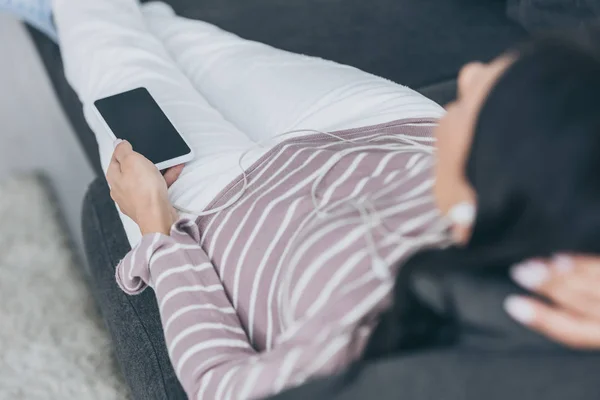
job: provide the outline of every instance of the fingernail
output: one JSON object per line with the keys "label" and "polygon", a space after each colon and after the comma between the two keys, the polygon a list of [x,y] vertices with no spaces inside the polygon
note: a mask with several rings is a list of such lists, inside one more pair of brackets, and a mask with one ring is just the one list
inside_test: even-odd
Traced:
{"label": "fingernail", "polygon": [[122,142],[124,141],[121,139],[116,139],[113,143],[113,148],[115,148]]}
{"label": "fingernail", "polygon": [[558,254],[553,256],[552,260],[552,264],[556,270],[560,273],[567,273],[573,270],[575,266],[575,264],[572,257],[562,254]]}
{"label": "fingernail", "polygon": [[527,325],[533,322],[535,317],[535,312],[534,308],[531,303],[527,299],[520,296],[515,295],[511,295],[505,299],[503,306],[505,311],[514,319],[519,322]]}
{"label": "fingernail", "polygon": [[549,268],[543,263],[539,261],[530,261],[513,266],[510,271],[510,275],[515,282],[527,289],[536,289],[549,279],[550,275]]}
{"label": "fingernail", "polygon": [[466,202],[461,202],[452,207],[447,214],[449,219],[455,224],[460,225],[472,225],[475,219],[476,211],[475,207],[473,204]]}

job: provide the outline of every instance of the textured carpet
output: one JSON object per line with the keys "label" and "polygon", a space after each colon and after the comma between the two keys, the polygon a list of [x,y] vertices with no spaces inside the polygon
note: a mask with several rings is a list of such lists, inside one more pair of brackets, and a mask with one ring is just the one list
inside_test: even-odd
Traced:
{"label": "textured carpet", "polygon": [[98,399],[107,400],[128,398],[127,390],[113,361],[111,345],[94,306],[93,301],[74,258],[47,187],[40,178],[28,176],[0,181],[0,399],[62,399]]}

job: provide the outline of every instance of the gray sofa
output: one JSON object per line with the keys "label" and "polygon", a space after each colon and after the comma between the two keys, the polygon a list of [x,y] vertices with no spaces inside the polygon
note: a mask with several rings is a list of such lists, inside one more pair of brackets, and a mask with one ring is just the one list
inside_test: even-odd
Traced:
{"label": "gray sofa", "polygon": [[[453,98],[455,91],[455,79],[462,63],[472,60],[488,60],[527,36],[524,30],[506,16],[505,0],[305,0],[301,1],[255,0],[170,0],[170,4],[182,15],[215,23],[240,35],[292,51],[324,57],[352,65],[413,87],[442,104]],[[276,397],[281,400],[304,399],[362,399],[366,398],[427,400],[477,400],[481,399],[550,400],[574,399],[589,400],[600,398],[600,381],[595,378],[600,362],[599,356],[563,353],[559,356],[516,355],[466,352],[458,348],[448,351],[436,351],[391,358],[369,365],[357,379],[344,385],[332,395],[332,385],[339,381],[334,377],[316,381]],[[151,290],[134,297],[125,296],[114,283],[114,266],[130,249],[102,175],[94,136],[85,122],[76,96],[65,81],[58,47],[33,30],[32,36],[62,105],[78,135],[81,144],[98,175],[98,179],[91,185],[85,200],[82,222],[89,268],[86,272],[94,295],[112,337],[121,369],[136,399],[184,399],[185,395],[175,376],[166,351],[155,299]]]}

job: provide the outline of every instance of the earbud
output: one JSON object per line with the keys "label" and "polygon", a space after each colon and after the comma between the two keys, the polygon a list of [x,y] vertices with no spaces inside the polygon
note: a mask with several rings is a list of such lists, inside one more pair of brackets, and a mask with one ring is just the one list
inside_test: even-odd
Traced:
{"label": "earbud", "polygon": [[461,202],[451,208],[447,215],[448,219],[452,225],[452,236],[455,244],[465,244],[469,239],[471,232],[471,228],[475,221],[476,215],[476,208],[474,204],[467,202]]}
{"label": "earbud", "polygon": [[447,215],[451,222],[457,225],[464,226],[470,226],[474,223],[476,215],[476,209],[474,204],[467,202],[460,202],[454,206],[450,209]]}

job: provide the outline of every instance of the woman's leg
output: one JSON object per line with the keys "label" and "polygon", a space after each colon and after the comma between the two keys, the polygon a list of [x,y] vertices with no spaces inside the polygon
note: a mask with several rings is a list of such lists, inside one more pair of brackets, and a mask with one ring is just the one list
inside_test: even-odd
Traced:
{"label": "woman's leg", "polygon": [[[180,179],[170,190],[171,197],[179,199],[179,204],[186,205],[185,199],[192,198],[196,207],[203,207],[240,172],[237,165],[239,154],[253,145],[246,135],[221,116],[194,87],[171,58],[160,41],[148,31],[137,0],[54,0],[53,9],[61,43],[66,76],[82,102],[87,121],[95,133],[98,141],[102,164],[106,168],[112,155],[113,147],[112,140],[93,110],[93,102],[100,98],[139,87],[147,87],[165,112],[182,131],[195,151],[196,159],[186,167]],[[139,232],[130,220],[124,219],[128,235],[133,245],[139,238]]]}
{"label": "woman's leg", "polygon": [[440,117],[444,111],[439,105],[408,88],[351,67],[320,59],[278,50],[266,45],[241,39],[212,25],[199,21],[176,17],[168,5],[158,2],[141,6],[150,30],[162,41],[169,52],[196,87],[221,114],[234,123],[255,140],[263,140],[279,133],[302,128],[325,130],[334,130],[372,125],[405,118],[422,117]]}

